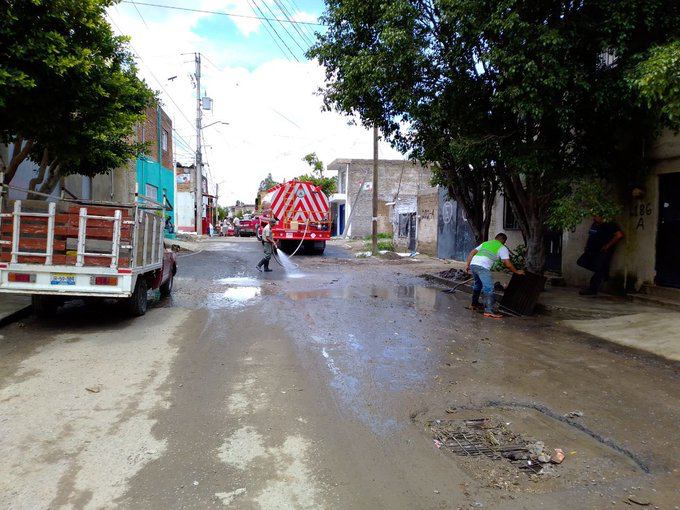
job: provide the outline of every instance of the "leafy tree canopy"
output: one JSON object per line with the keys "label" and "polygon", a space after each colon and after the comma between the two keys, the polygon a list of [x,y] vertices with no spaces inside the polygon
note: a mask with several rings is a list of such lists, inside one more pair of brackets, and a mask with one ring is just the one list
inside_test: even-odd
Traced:
{"label": "leafy tree canopy", "polygon": [[324,164],[319,159],[315,152],[313,152],[304,156],[302,159],[304,161],[311,167],[313,174],[319,177],[323,177]]}
{"label": "leafy tree canopy", "polygon": [[295,180],[313,183],[316,186],[320,187],[324,194],[328,197],[337,191],[337,179],[334,177],[319,177],[315,175],[305,174],[295,177]]}
{"label": "leafy tree canopy", "polygon": [[[614,175],[634,181],[644,166],[644,139],[658,120],[671,117],[658,112],[673,98],[673,59],[664,48],[680,37],[680,3],[675,0],[584,0],[576,2],[561,0],[393,0],[328,0],[323,22],[328,28],[308,54],[325,66],[327,82],[321,92],[327,109],[358,115],[366,125],[378,125],[384,136],[403,152],[425,163],[435,162],[435,179],[446,186],[464,208],[479,237],[484,235],[497,185],[501,187],[516,215],[527,245],[527,268],[540,272],[544,259],[543,235],[552,204],[558,197],[571,194],[573,179]],[[655,57],[670,63],[661,81],[649,80],[651,62]]]}
{"label": "leafy tree canopy", "polygon": [[136,157],[145,147],[130,142],[134,123],[143,118],[145,108],[153,102],[153,93],[137,76],[133,58],[127,48],[127,38],[114,35],[105,18],[105,8],[116,2],[109,0],[11,0],[0,5],[0,63],[0,142],[13,145],[12,159],[1,163],[10,182],[22,160],[28,158],[40,164],[40,179],[34,180],[34,188],[44,180],[40,191],[51,192],[61,175],[72,173],[91,175],[108,171]]}
{"label": "leafy tree canopy", "polygon": [[270,189],[279,184],[279,183],[274,180],[272,176],[271,172],[270,172],[265,179],[262,180],[259,185],[258,190],[259,191],[266,191]]}

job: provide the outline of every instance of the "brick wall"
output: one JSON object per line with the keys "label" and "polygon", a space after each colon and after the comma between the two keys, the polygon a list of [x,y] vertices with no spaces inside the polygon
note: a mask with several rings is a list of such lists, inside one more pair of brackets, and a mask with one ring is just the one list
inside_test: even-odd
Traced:
{"label": "brick wall", "polygon": [[[395,160],[380,160],[378,170],[378,227],[380,233],[392,233],[394,221],[394,207],[387,203],[407,201],[415,198],[419,191],[423,193],[435,189],[430,186],[430,171],[420,165],[409,161]],[[352,237],[363,237],[372,233],[372,190],[373,160],[351,160],[349,168],[349,183],[347,197],[347,202],[353,209],[351,232]],[[366,185],[356,199],[362,182]]]}
{"label": "brick wall", "polygon": [[[168,169],[173,169],[173,147],[172,140],[173,136],[172,127],[172,122],[169,116],[161,109],[161,134],[159,140],[158,123],[158,109],[154,106],[147,107],[145,119],[139,123],[136,128],[136,140],[139,142],[147,142],[147,156],[151,158],[155,161],[158,161],[159,144],[161,146],[162,160],[162,166]],[[163,133],[167,135],[167,144],[164,150],[162,145]]]}

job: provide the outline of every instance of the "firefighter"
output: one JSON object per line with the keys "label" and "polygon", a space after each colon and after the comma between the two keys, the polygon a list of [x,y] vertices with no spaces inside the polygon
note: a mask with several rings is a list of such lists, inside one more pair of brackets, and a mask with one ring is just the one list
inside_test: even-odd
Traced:
{"label": "firefighter", "polygon": [[270,260],[277,247],[276,241],[273,238],[272,231],[272,227],[276,225],[277,219],[274,217],[268,220],[263,218],[262,221],[267,222],[262,232],[262,240],[264,252],[264,256],[258,263],[256,267],[257,270],[262,272],[262,267],[264,267],[264,272],[269,272],[273,271],[269,267]]}

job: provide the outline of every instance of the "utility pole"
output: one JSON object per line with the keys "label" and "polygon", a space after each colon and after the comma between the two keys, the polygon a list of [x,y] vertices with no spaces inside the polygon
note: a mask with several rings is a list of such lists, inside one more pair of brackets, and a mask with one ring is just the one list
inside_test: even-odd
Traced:
{"label": "utility pole", "polygon": [[377,125],[374,125],[373,132],[373,180],[372,223],[372,255],[375,256],[378,254],[377,238],[378,230],[378,129]]}
{"label": "utility pole", "polygon": [[201,96],[201,86],[200,82],[201,74],[201,55],[197,52],[195,56],[196,100],[196,134],[197,140],[196,145],[195,172],[196,176],[195,183],[196,224],[196,231],[197,235],[202,235],[202,210],[203,212],[202,167],[201,136],[202,107]]}

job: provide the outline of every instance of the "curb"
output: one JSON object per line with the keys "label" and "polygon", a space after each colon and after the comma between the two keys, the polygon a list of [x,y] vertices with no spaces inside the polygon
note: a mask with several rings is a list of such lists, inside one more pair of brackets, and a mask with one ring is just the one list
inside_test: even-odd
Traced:
{"label": "curb", "polygon": [[3,327],[19,320],[28,316],[32,313],[32,305],[28,305],[19,309],[0,319],[0,327]]}

